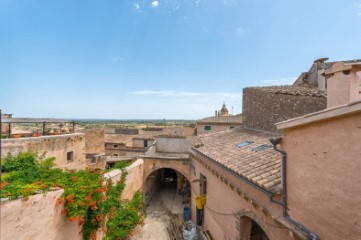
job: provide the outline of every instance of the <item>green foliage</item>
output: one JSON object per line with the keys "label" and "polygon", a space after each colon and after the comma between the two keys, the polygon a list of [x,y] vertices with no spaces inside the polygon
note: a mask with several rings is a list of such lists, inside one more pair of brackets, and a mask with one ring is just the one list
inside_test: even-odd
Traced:
{"label": "green foliage", "polygon": [[63,195],[57,200],[57,204],[64,206],[62,213],[66,215],[69,220],[73,222],[77,222],[82,225],[83,233],[83,240],[96,239],[96,232],[100,227],[106,234],[106,239],[125,239],[137,223],[141,220],[141,216],[138,212],[141,210],[143,203],[142,194],[136,193],[132,201],[128,202],[120,197],[125,187],[125,181],[127,173],[124,169],[128,164],[124,162],[117,163],[114,168],[122,169],[121,179],[115,184],[109,179],[104,179],[102,170],[82,170],[78,171],[70,170],[62,171],[61,169],[53,168],[55,158],[50,158],[44,159],[44,155],[39,157],[33,153],[22,153],[15,157],[9,155],[3,160],[0,191],[1,191],[1,197],[8,197],[13,200],[21,195],[25,198],[40,190],[45,191],[52,187],[62,187],[64,191]]}

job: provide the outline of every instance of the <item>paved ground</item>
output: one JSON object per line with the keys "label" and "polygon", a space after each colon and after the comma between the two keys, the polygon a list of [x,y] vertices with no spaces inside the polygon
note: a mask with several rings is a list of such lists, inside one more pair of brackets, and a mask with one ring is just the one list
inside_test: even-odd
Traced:
{"label": "paved ground", "polygon": [[171,217],[176,217],[181,218],[183,213],[183,202],[182,204],[183,197],[176,193],[176,188],[173,182],[162,184],[154,195],[147,208],[146,213],[146,217],[144,222],[144,226],[139,226],[135,229],[133,237],[130,239],[135,240],[169,240],[167,229],[169,222]]}

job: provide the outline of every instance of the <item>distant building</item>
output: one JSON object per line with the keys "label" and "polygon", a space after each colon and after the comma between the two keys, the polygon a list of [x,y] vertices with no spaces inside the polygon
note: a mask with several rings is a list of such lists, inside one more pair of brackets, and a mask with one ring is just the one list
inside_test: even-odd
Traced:
{"label": "distant building", "polygon": [[208,117],[201,119],[197,121],[197,135],[201,135],[213,132],[225,131],[226,130],[232,129],[236,127],[239,127],[242,123],[242,114],[234,115],[229,114],[228,110],[224,102],[221,109],[221,110],[215,112],[215,116]]}

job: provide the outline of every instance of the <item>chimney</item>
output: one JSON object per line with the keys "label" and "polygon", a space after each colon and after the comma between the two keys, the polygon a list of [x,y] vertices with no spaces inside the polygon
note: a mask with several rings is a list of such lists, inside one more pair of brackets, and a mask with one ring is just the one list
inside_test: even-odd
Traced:
{"label": "chimney", "polygon": [[324,74],[326,67],[326,61],[330,58],[321,58],[316,60],[315,59],[314,63],[317,64],[317,80],[318,92],[323,93],[325,92],[326,88],[326,79],[324,75]]}
{"label": "chimney", "polygon": [[216,109],[215,114],[216,117],[218,114]]}
{"label": "chimney", "polygon": [[346,104],[350,102],[355,101],[361,98],[360,78],[358,77],[357,72],[361,71],[361,62],[350,63],[340,62],[335,62],[330,69],[326,70],[324,74],[327,78],[327,108],[331,108]]}

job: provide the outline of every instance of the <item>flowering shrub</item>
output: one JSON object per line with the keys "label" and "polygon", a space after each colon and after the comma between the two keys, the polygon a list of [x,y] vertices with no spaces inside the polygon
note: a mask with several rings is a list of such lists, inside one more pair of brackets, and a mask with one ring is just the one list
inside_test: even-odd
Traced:
{"label": "flowering shrub", "polygon": [[113,184],[111,179],[104,179],[103,174],[106,173],[102,170],[82,170],[78,171],[70,170],[63,171],[53,167],[54,158],[49,158],[39,157],[35,154],[31,153],[22,153],[15,157],[9,156],[2,160],[0,193],[1,197],[7,197],[14,199],[20,196],[27,197],[40,191],[47,191],[53,187],[60,187],[64,189],[63,195],[56,200],[56,204],[65,206],[61,212],[72,222],[76,222],[80,225],[82,225],[83,239],[96,239],[96,233],[99,228],[106,233],[105,240],[116,239],[125,239],[129,234],[137,223],[142,220],[142,215],[139,213],[143,205],[143,199],[141,194],[136,193],[133,199],[129,202],[120,198],[122,192],[125,187],[125,179],[127,174],[124,169],[127,166],[123,163],[116,164],[115,167],[122,169],[122,174],[121,178],[117,183]]}

